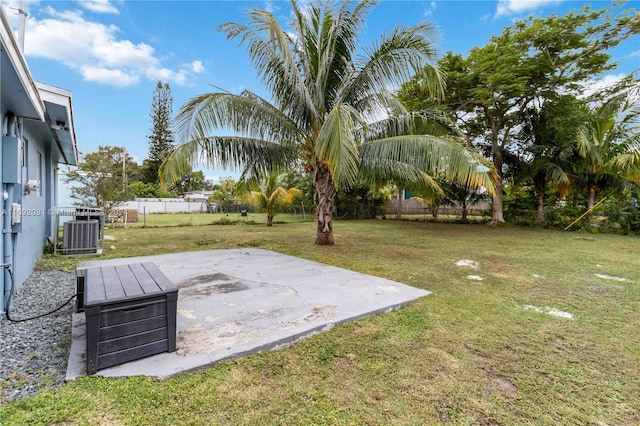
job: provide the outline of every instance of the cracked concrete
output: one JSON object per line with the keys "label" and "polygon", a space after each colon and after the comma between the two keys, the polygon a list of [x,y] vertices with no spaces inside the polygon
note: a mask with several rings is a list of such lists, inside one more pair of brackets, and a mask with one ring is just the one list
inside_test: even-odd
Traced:
{"label": "cracked concrete", "polygon": [[[97,375],[115,377],[138,375],[164,377],[203,368],[218,362],[284,346],[309,335],[329,329],[338,324],[366,316],[390,311],[431,293],[396,282],[261,249],[231,249],[170,254],[129,258],[89,261],[81,266],[88,267],[144,262],[154,262],[159,268],[178,288],[176,352],[160,354],[98,371]],[[84,330],[84,314],[74,314],[71,352],[67,374],[67,380],[86,375],[86,348]]]}

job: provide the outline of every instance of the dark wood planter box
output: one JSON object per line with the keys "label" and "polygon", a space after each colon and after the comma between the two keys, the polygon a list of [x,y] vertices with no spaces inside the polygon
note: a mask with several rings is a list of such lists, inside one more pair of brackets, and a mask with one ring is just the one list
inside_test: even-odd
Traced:
{"label": "dark wood planter box", "polygon": [[86,318],[87,373],[92,374],[101,369],[164,352],[173,352],[176,348],[176,321],[177,289],[169,279],[152,263],[135,264],[78,269],[77,276],[78,299],[82,298],[83,303],[77,302],[77,310],[84,310]]}

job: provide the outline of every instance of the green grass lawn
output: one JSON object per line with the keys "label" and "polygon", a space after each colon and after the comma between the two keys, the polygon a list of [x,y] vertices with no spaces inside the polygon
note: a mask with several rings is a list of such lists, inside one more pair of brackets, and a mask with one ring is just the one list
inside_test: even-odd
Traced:
{"label": "green grass lawn", "polygon": [[[147,425],[275,424],[416,425],[449,424],[640,425],[640,338],[640,237],[585,234],[523,228],[381,220],[335,222],[336,247],[314,246],[314,223],[297,223],[273,226],[244,225],[109,229],[107,233],[115,238],[104,257],[118,257],[179,251],[246,247],[260,247],[402,282],[435,293],[397,311],[359,320],[296,343],[291,347],[217,365],[204,371],[164,380],[143,378],[113,379],[87,377],[0,408],[0,424],[98,424]],[[73,267],[74,261],[49,256],[41,265]],[[459,260],[477,261],[477,268],[455,265]]]}

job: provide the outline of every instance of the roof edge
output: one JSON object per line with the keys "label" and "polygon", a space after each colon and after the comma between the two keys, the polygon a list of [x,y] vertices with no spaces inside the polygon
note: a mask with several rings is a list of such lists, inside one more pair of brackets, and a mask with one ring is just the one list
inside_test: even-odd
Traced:
{"label": "roof edge", "polygon": [[[45,121],[45,107],[40,97],[34,81],[23,54],[19,48],[9,22],[3,5],[0,5],[0,37],[2,44],[5,48],[8,57],[25,90],[25,93],[31,102],[38,117],[41,121]],[[28,117],[32,119],[37,117]]]}

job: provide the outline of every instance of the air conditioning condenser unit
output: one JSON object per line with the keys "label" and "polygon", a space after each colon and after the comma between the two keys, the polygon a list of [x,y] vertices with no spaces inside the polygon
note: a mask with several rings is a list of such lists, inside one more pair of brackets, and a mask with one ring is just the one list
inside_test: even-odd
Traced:
{"label": "air conditioning condenser unit", "polygon": [[99,220],[71,220],[64,223],[63,230],[63,245],[62,254],[68,254],[96,253],[98,249]]}

